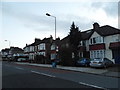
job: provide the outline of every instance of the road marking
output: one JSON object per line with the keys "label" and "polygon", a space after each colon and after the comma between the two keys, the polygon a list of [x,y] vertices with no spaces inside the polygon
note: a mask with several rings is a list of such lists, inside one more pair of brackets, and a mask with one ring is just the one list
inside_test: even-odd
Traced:
{"label": "road marking", "polygon": [[47,74],[34,71],[31,70],[32,73],[40,74],[46,76],[53,77],[57,77],[52,75]]}
{"label": "road marking", "polygon": [[10,67],[10,65],[6,65],[4,66]]}
{"label": "road marking", "polygon": [[94,85],[81,82],[78,83],[80,84],[93,87],[96,88],[107,90],[109,90],[109,89],[102,87]]}
{"label": "road marking", "polygon": [[18,67],[14,67],[17,69],[23,70],[25,69]]}

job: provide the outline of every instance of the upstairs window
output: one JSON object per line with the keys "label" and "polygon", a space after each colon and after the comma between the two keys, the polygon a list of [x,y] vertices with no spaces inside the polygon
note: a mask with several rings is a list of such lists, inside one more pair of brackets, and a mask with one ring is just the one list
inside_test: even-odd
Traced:
{"label": "upstairs window", "polygon": [[79,44],[81,46],[86,46],[86,41],[80,41]]}
{"label": "upstairs window", "polygon": [[34,46],[30,46],[30,51],[34,51]]}
{"label": "upstairs window", "polygon": [[91,44],[103,43],[103,37],[99,37],[101,36],[97,37],[91,38],[89,42],[91,43],[89,44]]}
{"label": "upstairs window", "polygon": [[51,45],[51,50],[55,50],[55,45],[53,45],[55,44]]}
{"label": "upstairs window", "polygon": [[41,43],[39,46],[39,50],[45,50],[45,43]]}

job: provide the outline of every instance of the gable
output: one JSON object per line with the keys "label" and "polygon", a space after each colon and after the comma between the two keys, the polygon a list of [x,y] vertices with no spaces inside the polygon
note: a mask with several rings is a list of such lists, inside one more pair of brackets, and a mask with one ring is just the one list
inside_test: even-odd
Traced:
{"label": "gable", "polygon": [[102,35],[98,34],[95,30],[89,39],[94,37],[98,37]]}

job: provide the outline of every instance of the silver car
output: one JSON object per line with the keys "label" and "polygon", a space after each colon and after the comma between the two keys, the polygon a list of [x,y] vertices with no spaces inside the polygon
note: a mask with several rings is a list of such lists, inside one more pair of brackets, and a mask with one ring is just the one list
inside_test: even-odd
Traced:
{"label": "silver car", "polygon": [[110,60],[106,58],[95,58],[97,59],[93,59],[90,63],[90,67],[105,67],[112,66],[114,63]]}

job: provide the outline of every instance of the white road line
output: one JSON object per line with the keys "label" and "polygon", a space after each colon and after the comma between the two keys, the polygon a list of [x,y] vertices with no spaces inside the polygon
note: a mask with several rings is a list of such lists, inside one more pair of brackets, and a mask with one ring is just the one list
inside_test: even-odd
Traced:
{"label": "white road line", "polygon": [[52,75],[47,74],[34,71],[31,70],[32,74],[33,73],[39,74],[51,77],[57,77]]}
{"label": "white road line", "polygon": [[6,65],[4,66],[10,67],[10,65]]}
{"label": "white road line", "polygon": [[107,90],[109,90],[109,89],[102,87],[94,85],[81,82],[78,83],[80,84],[93,87],[96,88]]}
{"label": "white road line", "polygon": [[14,67],[17,69],[23,70],[25,69],[18,67]]}

